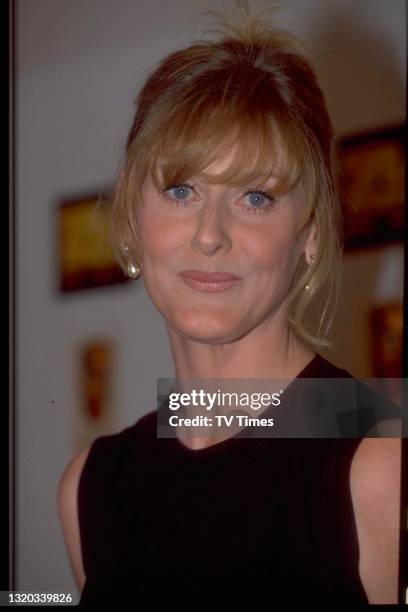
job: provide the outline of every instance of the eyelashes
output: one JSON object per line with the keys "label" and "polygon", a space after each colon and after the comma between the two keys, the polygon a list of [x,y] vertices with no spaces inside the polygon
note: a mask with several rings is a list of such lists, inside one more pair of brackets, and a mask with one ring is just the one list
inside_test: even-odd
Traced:
{"label": "eyelashes", "polygon": [[[274,206],[277,201],[272,195],[262,189],[247,189],[240,198],[240,200],[247,200],[243,204],[239,204],[248,214],[260,214],[267,212]],[[179,183],[170,186],[159,192],[164,199],[170,201],[176,206],[189,206],[191,202],[198,199],[193,185],[186,183]]]}

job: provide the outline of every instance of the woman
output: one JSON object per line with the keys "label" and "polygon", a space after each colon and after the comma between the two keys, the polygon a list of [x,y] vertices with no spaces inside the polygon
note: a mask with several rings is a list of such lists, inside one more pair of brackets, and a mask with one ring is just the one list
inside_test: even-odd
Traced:
{"label": "woman", "polygon": [[[219,39],[198,42],[167,56],[149,77],[138,97],[136,114],[128,137],[125,159],[112,204],[112,225],[118,259],[131,278],[142,276],[148,294],[166,322],[177,379],[283,379],[351,377],[319,355],[336,304],[340,257],[339,207],[332,172],[332,129],[323,96],[300,42],[245,12],[238,26],[223,25]],[[59,485],[59,512],[82,603],[143,597],[159,592],[175,598],[225,595],[230,601],[248,596],[255,602],[268,595],[274,601],[397,602],[400,440],[396,439],[266,439],[224,435],[219,441],[178,434],[172,438],[157,438],[155,411],[116,435],[100,437],[68,465]],[[317,332],[305,323],[308,306],[321,307]]]}

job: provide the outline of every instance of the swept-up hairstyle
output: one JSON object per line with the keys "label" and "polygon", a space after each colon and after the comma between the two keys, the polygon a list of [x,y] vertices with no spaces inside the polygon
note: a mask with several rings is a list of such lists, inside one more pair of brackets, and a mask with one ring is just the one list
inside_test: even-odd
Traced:
{"label": "swept-up hairstyle", "polygon": [[[273,191],[277,195],[287,192],[301,181],[305,191],[304,215],[299,231],[314,219],[317,230],[317,249],[312,267],[301,257],[288,294],[288,323],[299,337],[317,349],[330,344],[326,339],[338,300],[341,256],[341,216],[332,165],[333,131],[323,95],[302,43],[294,36],[270,24],[261,14],[253,15],[245,2],[240,2],[240,22],[234,25],[218,15],[218,25],[210,40],[202,39],[165,57],[148,77],[136,100],[136,112],[127,140],[121,175],[110,201],[111,234],[114,252],[121,266],[126,270],[130,262],[140,263],[141,254],[137,223],[137,208],[142,205],[141,188],[148,174],[158,187],[172,185],[202,172],[212,163],[233,149],[237,152],[229,167],[216,180],[238,186],[249,184],[259,175],[278,174],[279,179]],[[319,315],[313,310],[314,327],[307,320],[308,305],[318,292]]]}

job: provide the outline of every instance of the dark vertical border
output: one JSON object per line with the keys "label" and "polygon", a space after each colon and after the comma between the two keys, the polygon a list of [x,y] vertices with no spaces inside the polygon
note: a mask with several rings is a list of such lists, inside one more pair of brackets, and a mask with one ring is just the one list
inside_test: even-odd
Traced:
{"label": "dark vertical border", "polygon": [[[4,19],[4,23],[8,23],[8,36],[3,39],[8,41],[7,56],[8,60],[9,106],[9,220],[9,246],[8,253],[9,259],[8,274],[9,296],[9,417],[8,428],[4,427],[4,431],[8,431],[8,443],[2,447],[8,451],[8,464],[5,460],[3,465],[8,465],[8,509],[9,513],[8,522],[8,570],[5,574],[7,584],[2,584],[1,590],[15,590],[15,477],[16,473],[15,440],[16,430],[15,426],[16,386],[15,382],[16,364],[16,336],[15,317],[16,295],[15,256],[16,248],[15,239],[16,217],[15,178],[15,105],[16,73],[15,52],[16,0],[8,0],[8,20]],[[3,547],[6,555],[6,547]]]}

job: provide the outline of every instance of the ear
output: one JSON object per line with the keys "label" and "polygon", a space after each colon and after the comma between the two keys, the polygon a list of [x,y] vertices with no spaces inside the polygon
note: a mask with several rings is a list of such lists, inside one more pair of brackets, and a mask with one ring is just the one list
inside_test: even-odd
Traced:
{"label": "ear", "polygon": [[310,224],[304,250],[305,258],[306,262],[309,266],[312,265],[317,251],[317,227],[314,219]]}

